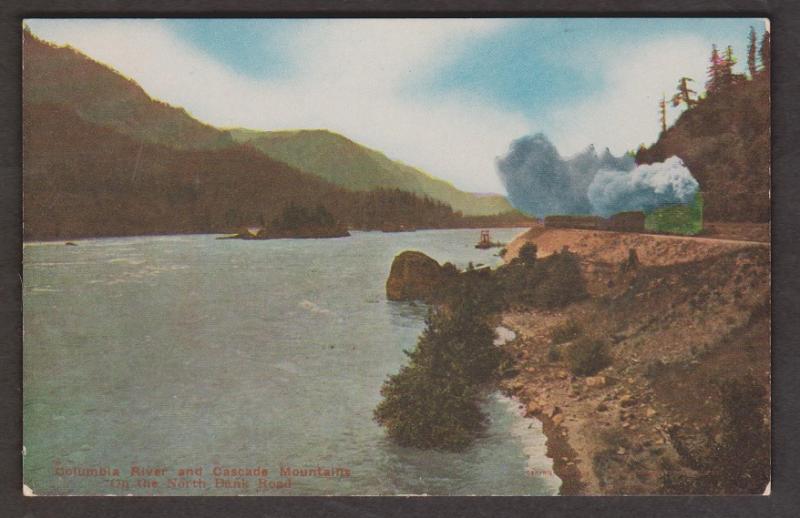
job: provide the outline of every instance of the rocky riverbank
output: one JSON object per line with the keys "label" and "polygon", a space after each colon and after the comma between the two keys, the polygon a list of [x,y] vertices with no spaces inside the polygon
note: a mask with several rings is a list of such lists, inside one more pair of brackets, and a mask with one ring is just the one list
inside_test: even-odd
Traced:
{"label": "rocky riverbank", "polygon": [[[699,474],[687,464],[686,445],[710,441],[718,446],[725,441],[724,410],[718,388],[728,380],[754,379],[768,389],[770,376],[769,246],[730,245],[710,242],[705,258],[700,251],[701,243],[675,243],[698,253],[691,261],[653,265],[641,264],[633,271],[625,271],[613,262],[584,261],[584,273],[592,288],[592,297],[555,312],[528,310],[504,312],[501,324],[515,331],[517,339],[504,345],[515,361],[514,375],[501,381],[501,389],[523,404],[527,416],[542,420],[555,473],[563,480],[561,494],[659,494],[670,492],[669,481],[678,476],[693,477]],[[580,335],[605,343],[610,362],[591,376],[576,376],[564,355]],[[751,475],[755,481],[769,465],[769,456],[753,459],[762,472]],[[725,477],[722,459],[707,475]],[[574,235],[575,231],[566,233],[576,243],[597,237]],[[518,242],[509,247],[512,257],[522,244]],[[764,491],[756,482],[748,492]],[[541,232],[527,236],[535,242]],[[546,244],[558,236],[544,236]],[[768,404],[762,410],[768,420]],[[648,238],[634,235],[627,240]],[[602,237],[605,246],[611,241]]]}

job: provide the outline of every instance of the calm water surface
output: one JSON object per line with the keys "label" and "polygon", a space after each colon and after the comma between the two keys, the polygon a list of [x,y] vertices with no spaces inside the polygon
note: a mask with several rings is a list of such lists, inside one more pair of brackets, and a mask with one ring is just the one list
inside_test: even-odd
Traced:
{"label": "calm water surface", "polygon": [[[560,479],[540,474],[551,469],[539,423],[519,417],[514,402],[493,394],[484,407],[492,421],[487,433],[466,452],[455,454],[396,447],[371,419],[382,382],[407,360],[402,350],[413,348],[424,325],[425,306],[386,301],[384,287],[393,256],[406,249],[420,250],[442,262],[497,264],[496,250],[475,250],[476,229],[385,234],[371,231],[343,239],[246,241],[217,239],[213,236],[148,237],[80,240],[75,248],[58,243],[32,243],[24,245],[24,482],[38,494],[453,494],[556,494]],[[350,477],[293,477],[290,489],[258,489],[252,477],[246,487],[214,487],[214,467],[258,467],[269,469],[269,480],[282,480],[279,468],[347,468]],[[179,467],[202,467],[207,487],[174,488],[168,485]],[[167,467],[167,475],[155,478],[159,487],[137,487],[129,467]],[[120,469],[120,476],[69,476],[58,470],[101,467]],[[507,242],[522,229],[493,230],[492,238]]]}

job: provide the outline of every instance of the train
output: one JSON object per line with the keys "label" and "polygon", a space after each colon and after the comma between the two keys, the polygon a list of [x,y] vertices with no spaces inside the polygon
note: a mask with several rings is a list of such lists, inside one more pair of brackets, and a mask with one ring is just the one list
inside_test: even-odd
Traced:
{"label": "train", "polygon": [[545,228],[567,228],[593,230],[600,230],[622,232],[645,232],[645,213],[640,211],[629,211],[615,214],[607,218],[596,216],[556,215],[547,216],[543,219]]}

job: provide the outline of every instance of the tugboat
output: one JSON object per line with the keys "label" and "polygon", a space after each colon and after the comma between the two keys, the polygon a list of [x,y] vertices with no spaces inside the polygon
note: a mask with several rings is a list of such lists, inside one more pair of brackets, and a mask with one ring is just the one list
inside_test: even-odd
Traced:
{"label": "tugboat", "polygon": [[480,238],[479,242],[475,246],[475,248],[480,249],[486,249],[496,247],[502,247],[503,243],[496,242],[492,242],[490,235],[489,230],[481,230]]}

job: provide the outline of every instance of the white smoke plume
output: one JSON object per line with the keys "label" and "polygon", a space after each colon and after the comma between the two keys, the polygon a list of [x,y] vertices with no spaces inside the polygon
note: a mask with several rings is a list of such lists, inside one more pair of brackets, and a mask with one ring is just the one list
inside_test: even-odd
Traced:
{"label": "white smoke plume", "polygon": [[612,214],[625,211],[640,211],[649,212],[663,205],[691,203],[700,185],[679,157],[673,156],[663,162],[636,166],[632,171],[608,170],[599,170],[590,185],[587,194],[594,213],[606,217]]}
{"label": "white smoke plume", "polygon": [[606,217],[618,212],[629,211],[649,211],[667,204],[683,204],[691,201],[699,186],[696,180],[678,157],[672,157],[662,163],[636,166],[632,155],[615,157],[607,149],[599,156],[592,145],[584,151],[570,158],[562,158],[553,144],[542,133],[518,139],[511,143],[508,153],[497,160],[498,173],[506,188],[510,201],[515,208],[538,217],[557,214],[592,214]]}

